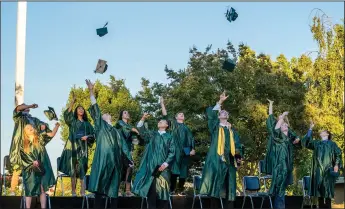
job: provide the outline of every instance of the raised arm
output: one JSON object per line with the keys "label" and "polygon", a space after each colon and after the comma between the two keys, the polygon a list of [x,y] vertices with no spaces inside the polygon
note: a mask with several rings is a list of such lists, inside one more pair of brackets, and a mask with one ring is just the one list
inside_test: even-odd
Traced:
{"label": "raised arm", "polygon": [[219,124],[219,120],[218,115],[219,111],[221,111],[221,106],[223,103],[223,102],[229,97],[225,95],[225,91],[220,95],[220,99],[219,100],[214,107],[208,107],[206,110],[206,116],[208,123],[208,127],[211,134]]}
{"label": "raised arm", "polygon": [[57,122],[55,125],[54,129],[51,132],[47,133],[45,132],[41,133],[41,138],[40,143],[42,146],[46,146],[56,134],[60,126],[60,123]]}
{"label": "raised arm", "polygon": [[39,106],[36,104],[29,105],[23,104],[22,105],[18,105],[16,108],[17,113],[18,112],[22,111],[26,109],[32,108],[33,109],[37,108]]}
{"label": "raised arm", "polygon": [[269,115],[272,115],[273,113],[273,105],[274,101],[267,99],[269,102]]}
{"label": "raised arm", "polygon": [[144,113],[144,114],[141,119],[137,124],[137,127],[139,131],[141,138],[146,142],[144,143],[148,143],[151,139],[153,136],[153,135],[152,131],[148,130],[145,126],[144,123],[146,119],[150,116],[148,113]]}
{"label": "raised arm", "polygon": [[315,123],[311,122],[310,127],[306,135],[302,138],[301,145],[306,148],[312,150],[316,149],[315,148],[315,146],[317,142],[314,140],[313,139],[312,134],[312,130],[314,126],[314,124]]}
{"label": "raised arm", "polygon": [[91,103],[91,105],[88,110],[94,122],[94,128],[96,132],[100,129],[102,123],[104,122],[101,115],[101,112],[97,103],[96,99],[94,95],[94,84],[92,84],[90,80],[87,79],[86,82],[87,86],[89,90],[90,97]]}
{"label": "raised arm", "polygon": [[167,116],[167,111],[164,104],[164,99],[161,95],[160,100],[160,102],[162,110],[162,114],[163,116]]}

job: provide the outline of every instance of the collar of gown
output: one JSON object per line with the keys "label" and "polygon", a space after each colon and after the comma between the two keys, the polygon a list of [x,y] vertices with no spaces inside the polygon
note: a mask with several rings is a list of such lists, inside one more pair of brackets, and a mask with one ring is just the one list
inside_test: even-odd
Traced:
{"label": "collar of gown", "polygon": [[158,129],[158,133],[161,135],[167,132],[165,131],[159,131]]}

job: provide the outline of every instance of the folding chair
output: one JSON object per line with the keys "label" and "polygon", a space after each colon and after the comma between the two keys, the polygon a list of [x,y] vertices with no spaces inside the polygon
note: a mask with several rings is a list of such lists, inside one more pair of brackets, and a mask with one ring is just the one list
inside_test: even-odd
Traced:
{"label": "folding chair", "polygon": [[[202,202],[201,198],[203,197],[207,197],[207,195],[203,195],[199,193],[200,191],[201,185],[201,181],[202,177],[199,175],[194,175],[193,178],[193,198],[192,209],[194,208],[195,200],[198,196],[200,203],[200,205],[201,209],[203,208]],[[221,196],[220,198],[221,208],[223,209],[223,204]]]}
{"label": "folding chair", "polygon": [[265,192],[269,192],[268,191],[266,184],[266,181],[270,179],[272,179],[272,175],[263,175],[262,170],[263,172],[264,160],[260,160],[259,163],[258,167],[259,175],[259,180],[263,180],[264,184]]}
{"label": "folding chair", "polygon": [[[254,209],[254,204],[252,198],[253,197],[261,197],[262,200],[261,203],[260,209],[262,208],[263,204],[265,198],[268,197],[270,201],[270,208],[273,208],[271,198],[269,194],[265,192],[266,193],[261,193],[257,192],[260,190],[260,180],[258,176],[244,176],[242,181],[244,198],[242,206],[242,209],[244,208],[246,197],[249,197],[251,201],[252,208]],[[247,193],[247,191],[249,191],[252,193]]]}
{"label": "folding chair", "polygon": [[60,178],[61,186],[62,196],[64,196],[64,190],[63,181],[63,177],[70,177],[70,176],[63,173],[58,170],[59,165],[60,161],[60,157],[58,157],[57,160],[57,175],[55,183],[56,182],[54,189],[54,196],[55,198],[57,183],[59,178]]}
{"label": "folding chair", "polygon": [[[26,209],[26,205],[25,190],[25,185],[23,181],[23,186],[21,198],[20,208],[22,209]],[[51,208],[50,196],[47,194],[46,194],[48,206],[48,209],[52,209]],[[31,206],[32,206],[32,202],[31,201]],[[36,198],[38,198],[37,196]],[[34,207],[30,207],[32,208]]]}
{"label": "folding chair", "polygon": [[302,185],[303,199],[302,205],[301,208],[303,208],[305,204],[306,200],[310,202],[311,209],[313,206],[311,196],[308,194],[310,189],[310,176],[304,176],[301,181]]}
{"label": "folding chair", "polygon": [[[11,164],[10,161],[9,155],[5,155],[7,156],[4,156],[3,163],[3,170],[2,177],[1,188],[4,187],[3,189],[4,193],[5,196],[6,194],[6,176],[12,176],[13,174],[13,169]],[[19,178],[22,182],[22,174],[20,174]],[[2,189],[0,189],[0,194],[2,194]]]}

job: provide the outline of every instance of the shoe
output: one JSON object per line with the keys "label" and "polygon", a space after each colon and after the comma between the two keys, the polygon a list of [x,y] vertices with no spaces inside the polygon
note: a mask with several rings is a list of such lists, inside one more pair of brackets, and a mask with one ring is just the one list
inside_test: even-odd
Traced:
{"label": "shoe", "polygon": [[11,192],[10,191],[9,196],[16,196],[16,193],[15,192]]}
{"label": "shoe", "polygon": [[128,191],[125,193],[126,198],[127,197],[131,197],[135,196],[132,192]]}
{"label": "shoe", "polygon": [[118,192],[118,197],[122,197],[123,196],[121,192]]}
{"label": "shoe", "polygon": [[74,192],[72,192],[72,197],[77,197],[77,194]]}

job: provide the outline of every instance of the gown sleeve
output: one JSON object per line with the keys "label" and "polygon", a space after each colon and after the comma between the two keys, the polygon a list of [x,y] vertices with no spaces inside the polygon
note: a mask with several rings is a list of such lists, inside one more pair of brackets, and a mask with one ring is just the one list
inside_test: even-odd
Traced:
{"label": "gown sleeve", "polygon": [[148,130],[145,126],[145,124],[143,124],[143,125],[139,127],[137,125],[138,130],[140,134],[140,136],[144,141],[145,143],[149,143],[150,141],[154,136],[154,132],[150,130]]}
{"label": "gown sleeve", "polygon": [[67,108],[64,113],[64,120],[66,124],[70,127],[72,125],[74,118],[73,111],[71,111],[69,112]]}
{"label": "gown sleeve", "polygon": [[123,153],[127,158],[129,161],[133,161],[131,153],[129,148],[128,147],[128,146],[124,138],[118,133],[119,140],[121,140],[121,144],[122,144],[121,148]]}
{"label": "gown sleeve", "polygon": [[342,155],[341,150],[334,142],[334,157],[335,165],[338,165],[339,168],[342,168],[343,167],[342,162]]}
{"label": "gown sleeve", "polygon": [[242,158],[244,154],[243,150],[243,146],[240,142],[240,137],[237,131],[233,130],[235,142],[235,153],[241,156]]}
{"label": "gown sleeve", "polygon": [[206,110],[206,115],[208,123],[209,132],[212,134],[214,130],[218,127],[219,123],[218,112],[217,110],[213,110],[213,107],[208,107]]}
{"label": "gown sleeve", "polygon": [[270,135],[275,137],[275,136],[279,135],[280,131],[279,129],[275,129],[276,124],[277,122],[273,115],[274,114],[270,114],[268,118],[267,119],[266,124],[267,130]]}
{"label": "gown sleeve", "polygon": [[17,111],[17,107],[16,107],[13,112],[13,118],[14,122],[18,122],[16,121],[20,120],[21,116],[23,115],[21,111]]}
{"label": "gown sleeve", "polygon": [[190,129],[187,127],[187,133],[188,141],[191,142],[191,147],[194,151],[195,149],[195,140]]}
{"label": "gown sleeve", "polygon": [[308,130],[308,133],[302,138],[301,143],[302,146],[308,149],[313,150],[315,149],[317,141],[313,140],[312,135],[312,130]]}
{"label": "gown sleeve", "polygon": [[104,122],[101,116],[101,112],[97,103],[92,105],[91,105],[88,110],[94,122],[94,127],[92,128],[92,132],[94,133],[98,133],[101,127]]}
{"label": "gown sleeve", "polygon": [[170,165],[171,163],[175,158],[175,144],[174,139],[171,135],[170,137],[172,137],[170,141],[169,146],[168,156],[165,161],[167,163]]}

